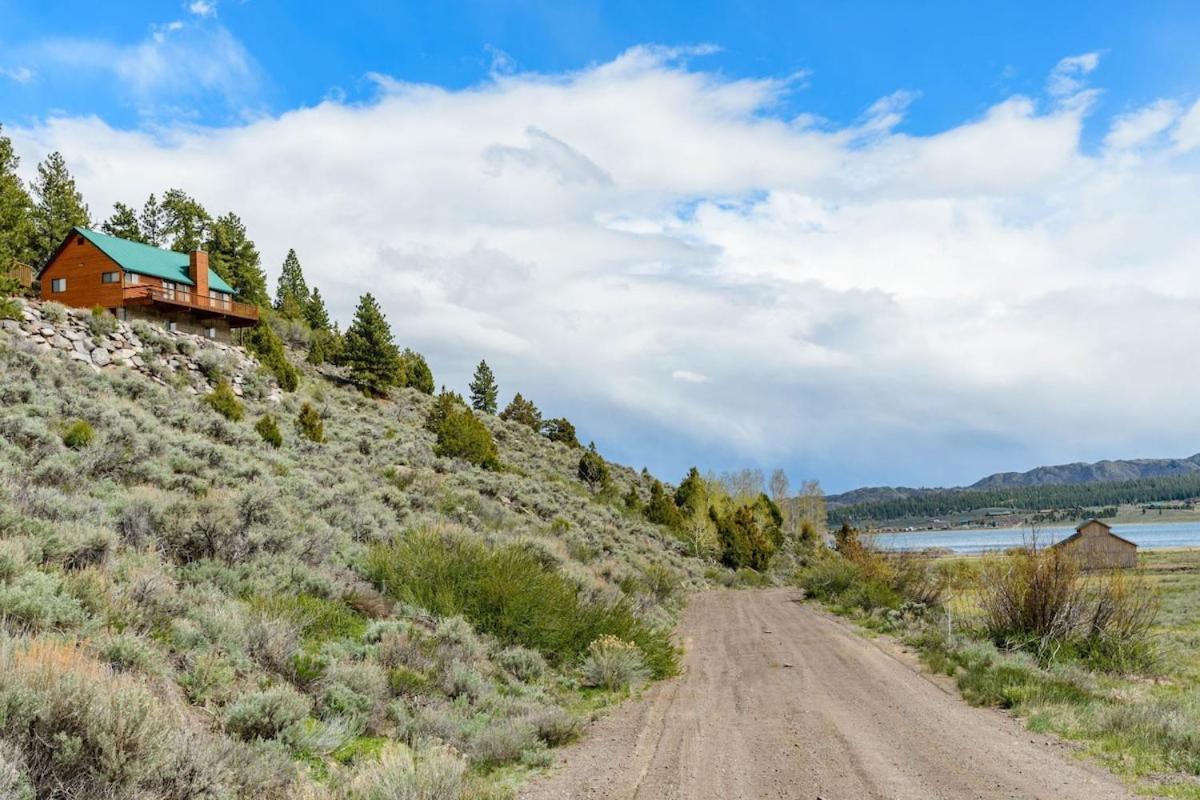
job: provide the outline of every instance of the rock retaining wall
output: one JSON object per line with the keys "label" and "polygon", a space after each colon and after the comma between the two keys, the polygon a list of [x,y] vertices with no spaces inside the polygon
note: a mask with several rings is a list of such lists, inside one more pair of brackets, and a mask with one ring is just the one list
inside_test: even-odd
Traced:
{"label": "rock retaining wall", "polygon": [[41,352],[56,352],[63,357],[97,371],[121,368],[132,369],[163,385],[176,385],[193,393],[206,393],[214,386],[209,377],[228,379],[235,394],[242,396],[251,381],[264,387],[269,399],[279,400],[281,393],[273,379],[259,368],[258,362],[242,348],[186,333],[169,331],[144,322],[127,323],[110,316],[106,326],[111,332],[94,333],[91,311],[32,300],[22,300],[20,320],[0,320],[0,329],[11,338]]}

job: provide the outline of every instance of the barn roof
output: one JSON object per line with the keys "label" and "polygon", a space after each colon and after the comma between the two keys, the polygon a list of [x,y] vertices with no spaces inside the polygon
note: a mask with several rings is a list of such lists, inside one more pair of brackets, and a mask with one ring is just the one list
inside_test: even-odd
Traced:
{"label": "barn roof", "polygon": [[1111,526],[1098,519],[1093,518],[1080,524],[1076,529],[1076,532],[1051,546],[1056,547],[1063,545],[1081,538],[1083,529],[1092,523],[1096,523],[1103,527],[1107,535],[1120,541],[1131,545],[1137,548],[1137,543],[1120,536],[1112,532]]}

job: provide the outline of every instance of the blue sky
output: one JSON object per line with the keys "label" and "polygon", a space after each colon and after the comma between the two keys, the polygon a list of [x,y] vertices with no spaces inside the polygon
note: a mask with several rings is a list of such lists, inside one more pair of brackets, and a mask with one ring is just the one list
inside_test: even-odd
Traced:
{"label": "blue sky", "polygon": [[[638,2],[556,2],[310,3],[299,13],[292,2],[227,1],[199,6],[214,9],[207,21],[227,28],[245,47],[258,69],[259,86],[242,100],[247,108],[271,113],[317,103],[334,92],[361,99],[375,89],[365,77],[371,71],[457,89],[480,82],[502,58],[518,69],[558,74],[609,60],[632,46],[652,42],[666,45],[713,44],[721,51],[704,57],[705,67],[736,77],[810,73],[802,91],[772,112],[816,113],[840,124],[852,121],[875,99],[902,88],[921,93],[903,127],[916,134],[929,133],[978,114],[1010,93],[1035,93],[1062,54],[1098,51],[1104,55],[1105,110],[1112,113],[1162,95],[1193,91],[1200,68],[1200,5],[1184,1],[1131,4],[1124,2],[988,3],[936,2],[695,2],[674,4]],[[19,51],[30,42],[57,37],[136,44],[154,27],[196,18],[188,2],[0,2],[0,53]],[[120,88],[69,70],[11,60],[5,68],[33,67],[42,79],[0,83],[0,114],[9,121],[56,111],[98,115],[118,126],[138,125],[138,108]],[[200,122],[223,123],[247,111],[212,92],[195,98]]]}
{"label": "blue sky", "polygon": [[291,246],[344,322],[363,290],[379,295],[400,341],[429,355],[439,381],[462,389],[480,356],[496,367],[505,396],[518,389],[552,415],[567,415],[611,457],[674,478],[692,464],[717,470],[783,465],[794,479],[819,478],[832,491],[863,484],[958,485],[992,472],[1073,460],[1190,454],[1200,449],[1200,423],[1188,398],[1200,393],[1200,370],[1178,368],[1193,361],[1200,299],[1200,47],[1200,7],[1194,3],[533,3],[310,4],[229,0],[110,4],[0,0],[0,120],[22,157],[25,176],[48,151],[62,150],[99,221],[117,200],[137,204],[150,192],[180,185],[217,213],[233,209],[247,221],[271,278]]}

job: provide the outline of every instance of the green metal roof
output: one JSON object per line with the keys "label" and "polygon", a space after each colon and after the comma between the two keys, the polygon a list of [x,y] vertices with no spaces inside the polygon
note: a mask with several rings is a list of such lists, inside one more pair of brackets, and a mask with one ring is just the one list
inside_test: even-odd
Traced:
{"label": "green metal roof", "polygon": [[[189,275],[189,255],[111,236],[77,226],[75,230],[100,249],[126,271],[158,278],[186,285],[195,285]],[[208,271],[209,289],[233,294],[234,290],[210,267]]]}

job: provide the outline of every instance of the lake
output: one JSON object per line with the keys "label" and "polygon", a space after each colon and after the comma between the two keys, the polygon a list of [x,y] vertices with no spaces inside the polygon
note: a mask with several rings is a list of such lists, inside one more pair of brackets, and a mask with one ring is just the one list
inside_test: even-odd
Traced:
{"label": "lake", "polygon": [[[996,550],[1002,550],[1023,544],[1031,533],[1025,528],[981,529],[887,533],[873,535],[874,544],[882,550],[920,550],[928,548],[947,549],[960,554],[975,554]],[[1167,523],[1145,523],[1114,525],[1112,532],[1146,549],[1200,547],[1200,522],[1171,522]],[[1038,543],[1047,544],[1059,541],[1074,533],[1074,526],[1049,526],[1038,529]]]}

